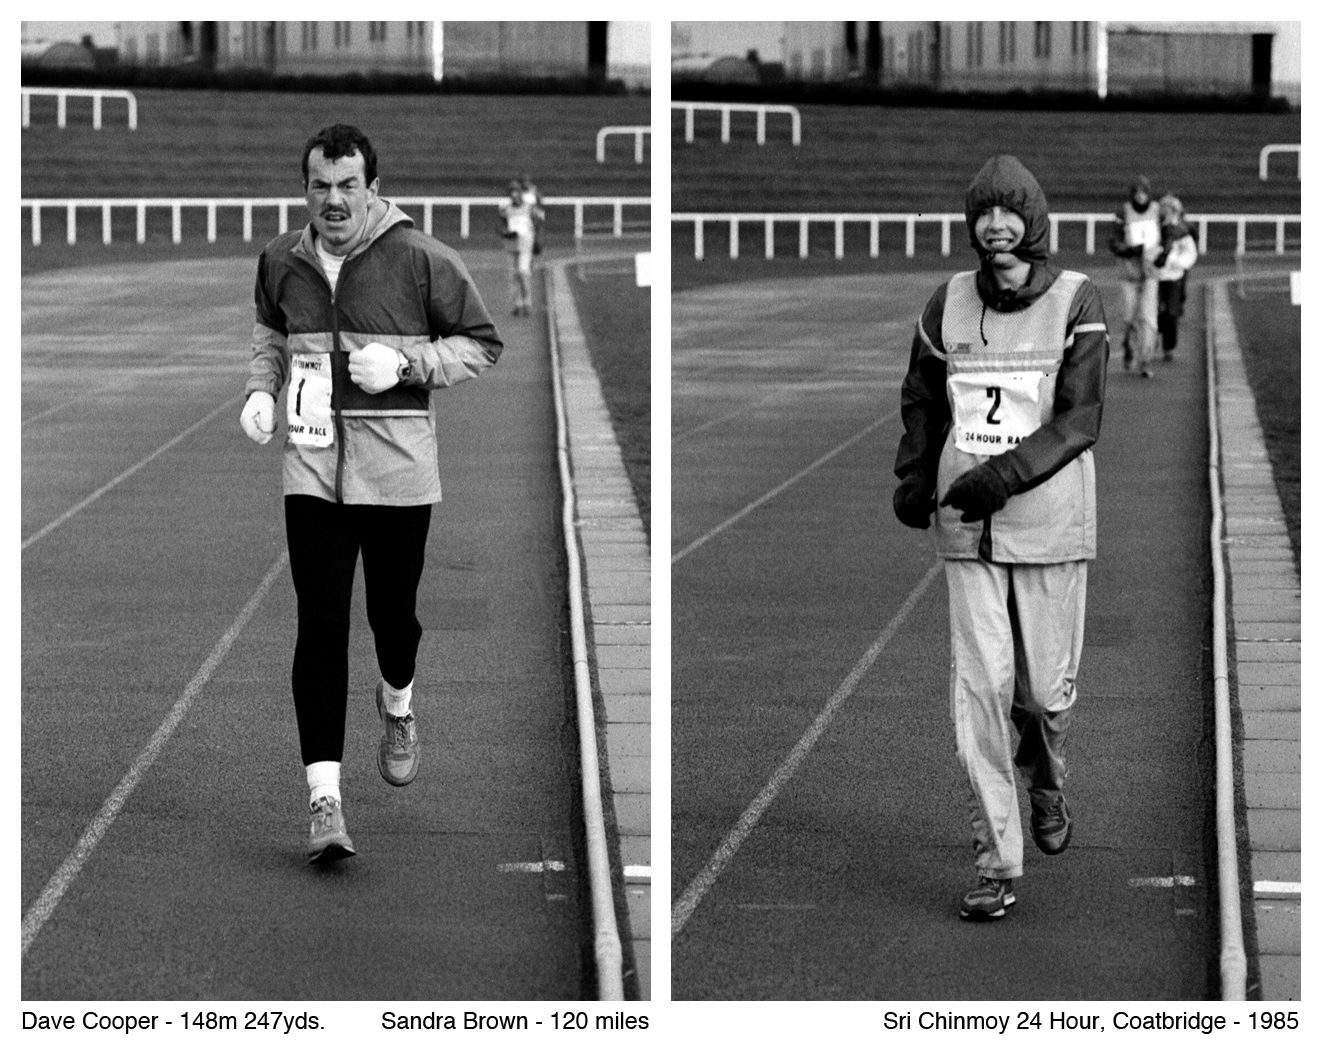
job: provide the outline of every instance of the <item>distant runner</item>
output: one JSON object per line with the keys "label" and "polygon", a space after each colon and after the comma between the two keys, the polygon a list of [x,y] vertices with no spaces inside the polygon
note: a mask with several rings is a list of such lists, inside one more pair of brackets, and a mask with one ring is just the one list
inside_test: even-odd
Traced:
{"label": "distant runner", "polygon": [[967,775],[978,884],[959,902],[962,919],[1000,919],[1016,901],[1013,880],[1023,874],[1023,839],[1014,767],[1028,780],[1033,840],[1045,854],[1059,854],[1070,842],[1073,823],[1064,797],[1065,748],[1083,639],[1087,568],[1096,546],[1095,478],[1091,448],[1099,435],[1108,353],[1107,329],[1099,294],[1086,276],[1048,264],[1048,204],[1034,176],[1013,156],[995,156],[976,175],[966,194],[965,216],[980,269],[957,274],[933,293],[917,325],[900,403],[905,430],[896,458],[895,514],[904,525],[927,530],[936,511],[936,544],[948,581],[951,643],[950,701],[957,753]]}
{"label": "distant runner", "polygon": [[503,235],[511,262],[511,290],[514,301],[513,314],[518,315],[531,313],[531,277],[537,225],[541,216],[541,209],[535,202],[535,197],[527,193],[519,180],[512,180],[509,185],[507,199],[500,204],[499,210],[504,222]]}
{"label": "distant runner", "polygon": [[1192,233],[1184,220],[1184,209],[1181,200],[1172,194],[1166,194],[1159,201],[1161,225],[1161,252],[1155,261],[1158,281],[1158,301],[1157,324],[1162,340],[1163,360],[1172,361],[1178,342],[1178,329],[1186,298],[1186,275],[1198,259],[1198,249]]}
{"label": "distant runner", "polygon": [[1115,216],[1110,246],[1120,263],[1126,327],[1123,342],[1123,366],[1127,370],[1136,365],[1144,378],[1153,378],[1151,363],[1154,356],[1158,322],[1156,257],[1161,251],[1159,208],[1153,198],[1149,179],[1140,175],[1131,186],[1130,195]]}
{"label": "distant runner", "polygon": [[463,263],[453,250],[419,231],[399,208],[378,196],[377,157],[367,137],[354,126],[339,124],[322,129],[304,146],[302,163],[310,224],[268,242],[258,262],[252,356],[241,425],[251,439],[265,445],[275,431],[275,395],[288,383],[284,476],[285,512],[291,573],[298,601],[298,630],[292,670],[292,689],[312,813],[308,858],[315,864],[354,855],[342,812],[340,777],[346,722],[351,595],[358,554],[362,552],[368,616],[381,675],[373,696],[383,726],[376,764],[387,783],[403,787],[415,778],[421,756],[412,701],[415,660],[422,633],[415,611],[432,505],[442,499],[430,391],[473,378],[497,362],[502,342]]}

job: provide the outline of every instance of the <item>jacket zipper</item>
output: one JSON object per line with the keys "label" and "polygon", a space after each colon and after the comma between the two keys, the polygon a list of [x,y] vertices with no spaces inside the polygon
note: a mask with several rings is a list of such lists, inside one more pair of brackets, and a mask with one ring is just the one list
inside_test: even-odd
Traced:
{"label": "jacket zipper", "polygon": [[[337,457],[335,481],[335,500],[338,505],[344,503],[342,490],[345,454],[345,436],[341,410],[342,392],[339,384],[335,381],[336,371],[332,364],[332,412],[337,440]],[[333,328],[333,353],[340,353],[340,335],[337,302],[337,289],[344,276],[344,266],[347,260],[341,266],[340,274],[335,287],[331,289],[332,320]]]}

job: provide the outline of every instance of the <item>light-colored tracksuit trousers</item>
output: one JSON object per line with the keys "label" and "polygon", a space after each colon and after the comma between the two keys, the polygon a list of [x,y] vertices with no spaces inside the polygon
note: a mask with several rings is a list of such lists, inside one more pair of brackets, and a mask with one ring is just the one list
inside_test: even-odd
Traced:
{"label": "light-colored tracksuit trousers", "polygon": [[[949,595],[951,638],[950,700],[958,756],[967,773],[975,849],[975,864],[978,874],[1000,879],[1020,877],[1023,872],[1023,838],[1014,769],[1017,765],[1027,780],[1030,797],[1048,802],[1062,791],[1066,773],[1064,752],[1083,641],[1087,561],[1039,565],[949,559],[945,563]],[[1012,724],[1019,734],[1017,748],[1012,738]]]}
{"label": "light-colored tracksuit trousers", "polygon": [[1141,370],[1146,367],[1156,355],[1156,346],[1158,335],[1158,281],[1155,275],[1148,275],[1139,280],[1126,279],[1121,282],[1124,315],[1126,319],[1126,329],[1123,339],[1126,365],[1131,361]]}

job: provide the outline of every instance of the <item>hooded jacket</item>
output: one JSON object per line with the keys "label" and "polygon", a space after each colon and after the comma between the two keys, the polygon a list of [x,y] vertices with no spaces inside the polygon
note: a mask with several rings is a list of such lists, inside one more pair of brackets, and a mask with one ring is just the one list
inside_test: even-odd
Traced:
{"label": "hooded jacket", "polygon": [[[256,311],[247,394],[261,389],[275,397],[295,373],[329,377],[326,410],[330,443],[321,446],[285,441],[284,494],[311,495],[339,503],[403,506],[432,503],[441,499],[435,428],[430,391],[472,379],[495,363],[504,347],[471,277],[455,251],[413,228],[413,221],[394,204],[379,198],[370,204],[362,240],[344,259],[333,291],[316,253],[313,226],[280,235],[267,244],[259,260],[255,291]],[[399,385],[376,395],[365,393],[348,377],[348,352],[376,341],[399,350],[411,365],[411,374]],[[303,413],[304,382],[293,382],[286,408],[292,422]]]}
{"label": "hooded jacket", "polygon": [[[939,500],[958,476],[984,462],[996,471],[1011,497],[1005,507],[982,522],[962,523],[953,507],[936,509],[936,548],[942,557],[1045,564],[1095,556],[1095,483],[1090,449],[1099,436],[1109,345],[1100,295],[1084,274],[1059,270],[1046,262],[1050,222],[1046,200],[1035,179],[1015,157],[997,156],[988,162],[969,186],[965,211],[971,239],[982,261],[979,270],[957,274],[933,293],[917,324],[900,402],[905,432],[897,454],[895,473],[902,479],[916,474]],[[972,232],[979,213],[998,204],[1023,217],[1026,234],[1012,253],[1031,264],[1023,286],[1003,292],[996,287],[989,261]],[[956,418],[966,418],[975,406],[981,451],[969,451],[969,433],[957,433]],[[1021,428],[1003,438],[996,430],[1001,422]],[[1009,419],[1011,407],[1018,406],[1018,420]]]}

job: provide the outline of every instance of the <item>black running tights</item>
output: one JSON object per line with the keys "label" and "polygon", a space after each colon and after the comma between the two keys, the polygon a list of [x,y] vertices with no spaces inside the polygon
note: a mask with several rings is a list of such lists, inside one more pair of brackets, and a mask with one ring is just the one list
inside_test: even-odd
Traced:
{"label": "black running tights", "polygon": [[342,761],[348,690],[348,652],[352,590],[358,554],[362,553],[367,613],[382,677],[395,688],[411,683],[422,632],[415,610],[431,513],[431,505],[401,507],[336,504],[313,496],[285,496],[286,523],[291,572],[297,597],[298,627],[292,674],[292,686],[303,762]]}

